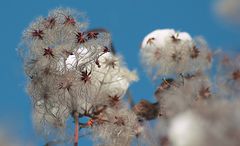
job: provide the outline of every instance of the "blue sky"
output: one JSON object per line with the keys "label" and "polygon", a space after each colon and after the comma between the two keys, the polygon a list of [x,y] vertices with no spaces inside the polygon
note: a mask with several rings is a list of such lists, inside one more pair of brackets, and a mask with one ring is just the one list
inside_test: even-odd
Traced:
{"label": "blue sky", "polygon": [[[24,141],[28,141],[33,143],[37,146],[43,145],[42,139],[38,137],[34,131],[31,119],[31,106],[30,99],[25,91],[26,81],[23,71],[23,65],[21,60],[17,53],[16,49],[20,40],[22,32],[29,24],[36,17],[40,15],[47,15],[48,11],[59,6],[73,8],[86,13],[90,21],[90,28],[105,28],[111,32],[114,45],[117,50],[124,58],[129,68],[137,70],[140,78],[139,82],[132,85],[131,90],[136,101],[142,98],[146,98],[153,100],[153,94],[155,87],[145,73],[143,65],[141,66],[139,54],[140,44],[144,36],[150,32],[158,28],[173,28],[177,30],[189,32],[192,36],[203,35],[212,48],[216,49],[220,47],[229,50],[240,48],[240,27],[228,25],[217,18],[213,12],[213,0],[150,0],[81,0],[0,0],[0,41],[1,47],[0,68],[1,66],[0,79],[1,82],[0,87],[1,94],[0,111],[0,127],[4,127],[20,139]],[[88,140],[81,140],[80,144],[91,145]]]}

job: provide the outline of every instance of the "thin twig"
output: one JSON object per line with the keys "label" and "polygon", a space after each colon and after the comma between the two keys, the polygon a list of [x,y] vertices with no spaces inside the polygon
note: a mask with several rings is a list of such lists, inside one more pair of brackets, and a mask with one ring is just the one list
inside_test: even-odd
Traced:
{"label": "thin twig", "polygon": [[74,138],[74,146],[78,146],[79,132],[79,113],[78,112],[74,112],[73,114],[75,125]]}

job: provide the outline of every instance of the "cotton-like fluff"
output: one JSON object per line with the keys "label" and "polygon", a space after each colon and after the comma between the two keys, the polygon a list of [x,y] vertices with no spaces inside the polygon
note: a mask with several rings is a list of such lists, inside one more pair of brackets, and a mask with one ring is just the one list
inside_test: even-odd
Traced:
{"label": "cotton-like fluff", "polygon": [[116,56],[111,53],[111,38],[109,33],[105,31],[90,30],[86,30],[87,23],[82,14],[70,9],[58,8],[49,12],[48,17],[40,17],[36,20],[24,31],[23,36],[24,58],[25,62],[24,66],[26,75],[29,77],[29,81],[27,91],[31,97],[33,108],[33,120],[36,126],[37,130],[46,135],[56,135],[55,131],[59,131],[65,136],[64,128],[69,117],[73,116],[73,113],[78,113],[79,117],[87,116],[92,118],[100,114],[96,110],[103,107],[102,111],[107,107],[116,107],[125,93],[131,82],[137,80],[137,76],[135,72],[131,72],[122,62],[121,57]]}
{"label": "cotton-like fluff", "polygon": [[239,61],[240,63],[240,57],[239,55],[235,56],[233,55],[221,54],[220,57],[218,66],[217,71],[216,79],[217,83],[217,86],[219,90],[219,95],[222,95],[223,97],[234,98],[239,95],[240,91],[240,66]]}
{"label": "cotton-like fluff", "polygon": [[[75,103],[81,102],[82,106],[78,106],[83,108],[85,106],[85,102],[90,106],[98,105],[102,105],[113,106],[119,102],[127,90],[131,82],[136,81],[138,78],[135,72],[130,71],[123,65],[121,57],[113,55],[110,51],[100,54],[92,63],[86,64],[80,73],[78,70],[77,64],[81,64],[81,59],[77,58],[82,55],[80,53],[78,57],[74,56],[76,55],[71,55],[67,58],[66,62],[67,66],[71,71],[75,70],[76,73],[79,72],[80,76],[83,80],[82,82],[77,81],[74,86],[71,91],[68,92],[71,94],[76,94],[75,97],[78,97],[78,99]],[[84,53],[84,49],[79,49],[78,52]],[[79,75],[73,75],[76,77]],[[83,74],[85,74],[85,78]]]}
{"label": "cotton-like fluff", "polygon": [[111,53],[107,53],[98,58],[99,63],[101,67],[98,67],[95,72],[97,77],[100,81],[102,83],[98,91],[99,91],[98,100],[95,101],[97,102],[101,102],[110,104],[110,106],[115,104],[114,99],[118,98],[118,100],[120,100],[126,92],[131,82],[138,80],[138,79],[137,75],[135,71],[130,71],[123,65],[122,61],[122,57],[113,55]]}
{"label": "cotton-like fluff", "polygon": [[121,146],[123,145],[130,146],[132,139],[133,138],[137,135],[139,131],[138,132],[139,127],[141,130],[141,125],[138,123],[136,115],[131,111],[125,108],[119,109],[118,110],[109,108],[103,113],[102,113],[100,121],[93,127],[93,131],[95,138],[98,143],[101,143],[108,146],[112,145],[117,146]]}
{"label": "cotton-like fluff", "polygon": [[218,99],[194,109],[180,114],[175,118],[171,122],[169,132],[169,136],[171,143],[175,146],[193,146],[191,145],[200,146],[211,146],[215,145],[222,146],[238,146],[240,141],[239,138],[240,132],[240,128],[239,124],[240,120],[239,111],[239,99],[231,100],[224,100]]}
{"label": "cotton-like fluff", "polygon": [[160,108],[162,113],[168,117],[172,117],[179,113],[191,108],[195,106],[196,105],[201,104],[205,102],[209,99],[211,98],[211,85],[209,80],[206,76],[202,75],[195,75],[193,76],[187,76],[178,81],[178,79],[170,83],[169,82],[170,86],[168,89],[165,89],[160,92],[156,94],[156,96],[160,104]]}
{"label": "cotton-like fluff", "polygon": [[173,145],[174,146],[203,146],[204,142],[205,138],[206,139],[204,131],[205,129],[205,122],[201,117],[190,111],[184,113],[179,115],[172,120],[170,124],[169,133],[169,138]]}
{"label": "cotton-like fluff", "polygon": [[148,34],[143,40],[141,46],[141,51],[140,51],[143,64],[148,68],[148,72],[152,75],[154,79],[161,75],[175,74],[184,73],[189,73],[199,71],[203,71],[208,68],[211,61],[211,55],[209,50],[205,43],[203,43],[202,39],[193,40],[191,36],[186,32],[177,32],[172,29],[158,29]]}
{"label": "cotton-like fluff", "polygon": [[[110,48],[111,40],[109,33],[105,32],[94,32],[86,31],[87,27],[86,19],[84,15],[74,10],[70,9],[57,8],[57,9],[50,11],[48,17],[40,17],[33,21],[27,29],[23,33],[22,48],[27,48],[26,50],[22,49],[25,58],[25,69],[28,76],[35,76],[39,71],[48,68],[52,70],[57,72],[62,73],[69,69],[67,67],[66,60],[70,55],[75,55],[82,63],[77,65],[80,66],[93,60],[102,53],[103,47]],[[84,53],[79,52],[79,48],[84,48]],[[81,22],[78,21],[81,20]],[[81,54],[81,56],[78,55]]]}
{"label": "cotton-like fluff", "polygon": [[157,120],[148,124],[150,125],[146,127],[147,123],[144,123],[145,129],[142,133],[143,136],[142,137],[143,141],[145,142],[147,146],[169,146],[168,129],[169,131],[169,119],[167,119],[161,118]]}

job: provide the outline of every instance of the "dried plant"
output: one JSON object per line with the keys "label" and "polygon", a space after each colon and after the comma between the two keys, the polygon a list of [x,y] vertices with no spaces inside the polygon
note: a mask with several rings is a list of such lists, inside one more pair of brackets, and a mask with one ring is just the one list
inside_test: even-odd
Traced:
{"label": "dried plant", "polygon": [[[172,29],[158,29],[146,35],[142,42],[140,53],[143,64],[153,81],[159,85],[154,93],[156,98],[154,102],[143,99],[135,104],[128,88],[130,84],[138,79],[135,71],[131,71],[124,65],[122,57],[116,54],[112,47],[111,36],[106,30],[102,29],[87,30],[87,21],[84,15],[72,9],[59,8],[49,12],[48,17],[39,17],[24,31],[22,43],[25,72],[29,79],[27,89],[33,105],[33,120],[36,126],[36,130],[46,138],[46,145],[72,144],[78,146],[79,137],[90,135],[96,145],[107,146],[128,146],[133,144],[156,146],[188,146],[217,145],[222,146],[227,145],[238,146],[240,132],[238,124],[240,120],[237,114],[239,107],[239,83],[240,79],[239,56],[235,59],[224,56],[214,77],[209,75],[213,58],[216,54],[210,50],[205,40],[201,37],[192,38],[187,32],[178,32]],[[127,92],[129,103],[122,98]],[[73,124],[68,120],[73,120],[74,129],[69,125]]]}
{"label": "dried plant", "polygon": [[[113,125],[120,130],[113,132],[107,132],[107,137],[117,137],[122,130],[129,130],[131,126],[135,126],[134,116],[130,116],[132,124],[129,121],[127,113],[131,113],[123,103],[121,99],[128,88],[129,84],[137,79],[135,72],[129,71],[122,63],[121,57],[114,55],[111,51],[111,41],[110,34],[105,31],[94,30],[90,31],[86,30],[87,24],[82,15],[73,10],[60,8],[51,11],[47,17],[40,17],[33,22],[25,31],[23,37],[23,43],[26,47],[25,64],[25,73],[29,76],[28,93],[30,94],[33,106],[33,120],[38,130],[47,137],[54,136],[63,139],[68,137],[66,130],[68,117],[74,118],[75,128],[75,135],[74,142],[76,146],[78,142],[78,131],[83,127],[92,127],[93,130],[103,126],[112,128]],[[82,123],[78,120],[84,117],[88,117],[91,122]],[[123,115],[118,117],[116,114],[120,110],[124,111]],[[122,118],[122,124],[116,121],[118,118]],[[129,131],[129,135],[134,135],[134,133]],[[129,139],[128,135],[122,138]],[[82,22],[77,21],[82,18]]]}

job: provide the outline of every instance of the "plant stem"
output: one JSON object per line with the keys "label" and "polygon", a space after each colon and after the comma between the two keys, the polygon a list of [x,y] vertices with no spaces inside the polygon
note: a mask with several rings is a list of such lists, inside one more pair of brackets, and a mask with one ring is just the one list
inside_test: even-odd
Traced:
{"label": "plant stem", "polygon": [[74,146],[78,146],[79,132],[79,113],[78,112],[74,112],[73,115],[75,124],[74,137]]}

